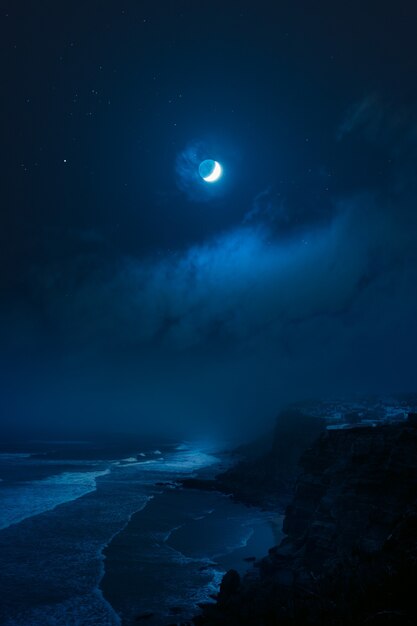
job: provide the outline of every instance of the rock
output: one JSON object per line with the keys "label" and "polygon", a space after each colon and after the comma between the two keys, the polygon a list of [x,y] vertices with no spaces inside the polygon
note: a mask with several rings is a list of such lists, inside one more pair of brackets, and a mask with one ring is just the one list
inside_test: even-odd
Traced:
{"label": "rock", "polygon": [[220,602],[238,593],[240,587],[241,579],[239,574],[236,570],[232,569],[225,574],[223,578],[220,586],[220,590],[218,596]]}
{"label": "rock", "polygon": [[274,509],[278,507],[286,506],[291,496],[294,483],[296,477],[299,459],[302,453],[324,429],[324,420],[307,415],[299,410],[287,410],[281,412],[278,417],[274,433],[268,438],[248,446],[243,447],[240,451],[241,458],[233,467],[217,475],[215,479],[206,480],[197,478],[188,478],[181,481],[182,487],[214,491],[219,491],[239,501],[251,506],[259,506],[265,509]]}
{"label": "rock", "polygon": [[398,626],[415,623],[415,590],[417,586],[417,429],[411,421],[396,424],[325,431],[301,457],[301,471],[296,482],[293,498],[287,509],[284,523],[285,539],[242,578],[233,569],[224,575],[216,605],[210,607],[193,621],[197,626],[270,626],[283,623],[287,626],[320,626],[330,624],[339,625]]}
{"label": "rock", "polygon": [[139,621],[151,619],[155,615],[153,612],[149,611],[146,611],[136,616],[135,621],[139,622]]}
{"label": "rock", "polygon": [[197,489],[205,491],[215,491],[219,490],[219,486],[216,480],[214,479],[187,478],[186,478],[179,481],[182,486],[186,488],[193,489]]}
{"label": "rock", "polygon": [[417,413],[409,413],[407,418],[407,422],[410,426],[415,427],[417,427]]}

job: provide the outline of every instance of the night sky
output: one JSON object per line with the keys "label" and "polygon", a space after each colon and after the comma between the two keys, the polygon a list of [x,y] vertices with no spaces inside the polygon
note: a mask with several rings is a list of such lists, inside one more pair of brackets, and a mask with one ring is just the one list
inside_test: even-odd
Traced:
{"label": "night sky", "polygon": [[[1,417],[3,431],[47,429],[160,430],[205,434],[228,428],[232,433],[267,423],[285,402],[332,394],[416,390],[417,320],[417,10],[414,2],[293,2],[98,1],[12,1],[1,3],[2,146],[1,157]],[[205,184],[196,174],[200,159],[218,159],[224,173],[217,183]]]}

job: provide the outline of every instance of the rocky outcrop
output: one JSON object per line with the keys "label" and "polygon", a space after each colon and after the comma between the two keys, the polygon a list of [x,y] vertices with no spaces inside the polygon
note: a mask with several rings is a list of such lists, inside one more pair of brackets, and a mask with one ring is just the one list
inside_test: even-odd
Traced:
{"label": "rocky outcrop", "polygon": [[227,573],[216,603],[205,607],[203,613],[193,621],[197,626],[236,626],[317,625],[352,626],[403,625],[416,623],[417,603],[415,592],[417,585],[417,426],[415,416],[403,424],[366,428],[326,431],[301,458],[301,473],[297,481],[295,495],[287,509],[284,525],[285,539],[241,579],[236,572]]}
{"label": "rocky outcrop", "polygon": [[223,492],[244,503],[272,509],[285,507],[293,492],[300,456],[320,434],[324,427],[324,423],[321,419],[307,415],[299,410],[290,409],[281,412],[278,416],[274,432],[270,436],[243,448],[239,452],[240,460],[230,468],[217,476],[214,480],[204,480],[196,478],[182,480],[183,487],[214,490]]}

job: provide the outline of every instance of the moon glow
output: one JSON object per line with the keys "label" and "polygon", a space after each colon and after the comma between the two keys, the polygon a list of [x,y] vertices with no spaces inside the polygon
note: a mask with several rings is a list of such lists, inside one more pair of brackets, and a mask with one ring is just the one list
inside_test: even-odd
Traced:
{"label": "moon glow", "polygon": [[212,183],[218,180],[222,173],[222,168],[220,164],[216,161],[208,159],[200,163],[199,169],[199,173],[202,179],[206,182]]}

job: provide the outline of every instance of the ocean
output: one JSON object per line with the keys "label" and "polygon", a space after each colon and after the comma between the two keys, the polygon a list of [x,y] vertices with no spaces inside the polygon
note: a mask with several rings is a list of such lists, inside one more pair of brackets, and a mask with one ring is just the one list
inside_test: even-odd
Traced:
{"label": "ocean", "polygon": [[243,571],[249,566],[246,559],[266,553],[267,549],[280,539],[280,520],[266,513],[240,505],[219,494],[177,488],[175,480],[199,472],[213,473],[220,462],[214,447],[187,443],[154,445],[101,444],[94,447],[89,441],[57,442],[30,442],[14,451],[10,447],[0,454],[0,623],[6,626],[106,626],[134,624],[142,614],[151,626],[159,626],[187,619],[198,610],[198,603],[206,601],[217,591],[222,575],[231,566]]}

